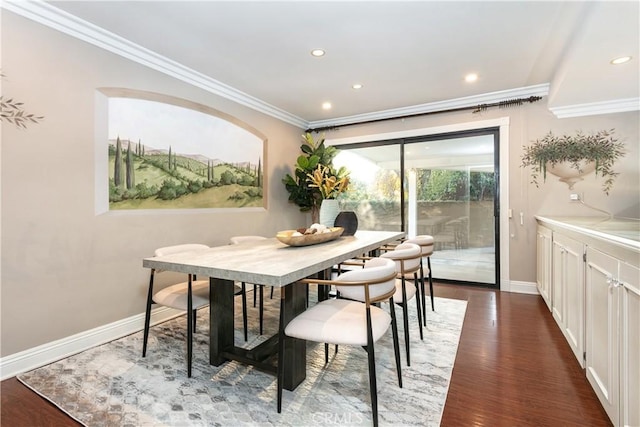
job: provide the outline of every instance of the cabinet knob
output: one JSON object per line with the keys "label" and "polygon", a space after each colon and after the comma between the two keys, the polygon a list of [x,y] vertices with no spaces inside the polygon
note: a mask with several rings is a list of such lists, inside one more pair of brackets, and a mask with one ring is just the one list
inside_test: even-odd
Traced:
{"label": "cabinet knob", "polygon": [[620,286],[621,284],[618,280],[611,275],[608,275],[607,278],[607,283],[609,286],[609,288],[616,288]]}

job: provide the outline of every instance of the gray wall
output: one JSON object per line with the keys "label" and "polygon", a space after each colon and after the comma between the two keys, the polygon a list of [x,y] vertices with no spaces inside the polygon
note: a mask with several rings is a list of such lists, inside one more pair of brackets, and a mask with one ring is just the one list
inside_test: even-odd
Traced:
{"label": "gray wall", "polygon": [[[296,206],[287,202],[288,195],[280,180],[294,163],[299,151],[302,130],[186,84],[88,44],[2,10],[2,71],[6,76],[1,87],[5,98],[13,97],[23,102],[26,110],[46,117],[41,123],[20,131],[7,123],[2,124],[1,184],[2,188],[1,355],[5,356],[132,316],[144,311],[149,271],[142,268],[142,257],[151,256],[156,247],[185,242],[199,242],[210,245],[225,245],[232,234],[274,235],[279,230],[299,227],[308,221]],[[162,93],[210,106],[251,125],[268,138],[266,165],[268,209],[248,212],[125,213],[95,215],[94,210],[95,133],[97,128],[104,127],[104,116],[96,113],[97,88],[101,87],[118,87]]]}

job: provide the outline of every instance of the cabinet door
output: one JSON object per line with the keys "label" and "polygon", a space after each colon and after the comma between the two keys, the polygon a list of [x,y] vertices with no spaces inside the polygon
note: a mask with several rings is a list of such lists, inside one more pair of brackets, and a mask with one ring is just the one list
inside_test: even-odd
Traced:
{"label": "cabinet door", "polygon": [[618,260],[595,249],[587,248],[586,289],[586,376],[608,415],[615,426],[619,425],[619,384],[618,315],[618,299],[619,293],[615,286],[615,279],[618,275]]}
{"label": "cabinet door", "polygon": [[552,231],[544,227],[538,226],[537,229],[537,287],[540,294],[551,311],[551,285],[552,277],[551,273],[552,259]]}
{"label": "cabinet door", "polygon": [[584,244],[560,234],[554,234],[554,240],[563,248],[561,272],[564,303],[563,333],[568,341],[580,366],[584,368],[584,249]]}
{"label": "cabinet door", "polygon": [[621,418],[621,426],[640,426],[640,269],[625,263],[620,263],[620,289],[621,295],[621,340],[620,344],[621,354],[620,361],[621,365],[620,372],[621,384],[620,388]]}
{"label": "cabinet door", "polygon": [[552,243],[552,270],[551,293],[551,308],[552,314],[557,323],[564,332],[565,304],[565,291],[564,287],[565,279],[565,248],[556,239],[556,233],[554,233]]}

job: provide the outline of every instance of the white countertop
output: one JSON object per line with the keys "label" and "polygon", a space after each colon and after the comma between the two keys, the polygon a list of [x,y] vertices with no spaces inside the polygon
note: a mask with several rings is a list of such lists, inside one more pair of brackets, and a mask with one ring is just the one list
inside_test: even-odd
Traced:
{"label": "white countertop", "polygon": [[578,217],[534,216],[538,221],[545,222],[570,229],[597,237],[614,241],[640,250],[640,219],[597,217]]}

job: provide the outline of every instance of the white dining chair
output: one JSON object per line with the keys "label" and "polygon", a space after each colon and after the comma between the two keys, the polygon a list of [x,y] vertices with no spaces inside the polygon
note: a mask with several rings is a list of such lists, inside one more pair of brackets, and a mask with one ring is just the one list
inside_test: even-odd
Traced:
{"label": "white dining chair", "polygon": [[420,286],[423,317],[423,323],[426,327],[426,311],[425,282],[424,259],[425,257],[427,260],[427,270],[431,303],[432,311],[435,311],[434,296],[432,275],[430,259],[434,251],[434,237],[430,235],[419,235],[404,241],[407,243],[413,243],[418,245],[421,249],[422,255],[420,259]]}
{"label": "white dining chair", "polygon": [[394,297],[394,301],[403,308],[404,333],[407,361],[407,365],[410,366],[410,344],[408,302],[415,298],[416,303],[418,320],[420,335],[420,339],[423,340],[422,320],[422,313],[420,299],[415,297],[418,290],[418,274],[420,266],[421,250],[418,245],[411,243],[401,243],[392,250],[381,254],[380,257],[390,259],[394,261],[396,266],[397,278],[395,283],[396,291]]}
{"label": "white dining chair", "polygon": [[[285,340],[294,338],[328,344],[361,346],[367,351],[373,425],[378,426],[377,391],[374,344],[392,327],[394,350],[399,386],[402,387],[402,381],[397,326],[393,298],[395,292],[396,264],[390,260],[381,258],[374,258],[365,262],[364,268],[346,272],[331,280],[307,279],[299,281],[306,284],[313,283],[325,285],[335,285],[344,299],[329,299],[319,302],[292,319],[288,324],[284,325],[283,309],[284,305],[284,295],[289,290],[285,287],[281,289],[281,311],[279,333],[279,351],[277,373],[277,411],[281,413],[285,358]],[[373,304],[390,300],[390,314]]]}
{"label": "white dining chair", "polygon": [[[188,274],[187,281],[170,285],[154,293],[154,281],[156,273],[161,273],[161,270],[151,269],[146,306],[142,356],[146,358],[146,353],[150,327],[151,311],[152,305],[156,304],[187,312],[187,376],[191,378],[192,362],[192,350],[193,334],[195,330],[197,310],[208,306],[210,302],[209,295],[209,280],[196,280],[195,275]],[[196,253],[207,250],[209,246],[201,244],[181,244],[156,249],[154,253],[156,257],[182,253]],[[243,302],[243,310],[246,310],[246,298]],[[237,286],[236,295],[240,295],[241,291]],[[245,317],[244,326],[246,332],[247,326]]]}

